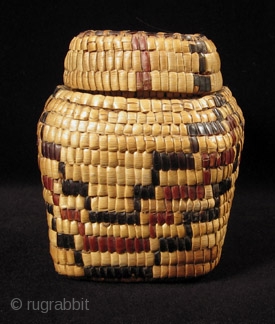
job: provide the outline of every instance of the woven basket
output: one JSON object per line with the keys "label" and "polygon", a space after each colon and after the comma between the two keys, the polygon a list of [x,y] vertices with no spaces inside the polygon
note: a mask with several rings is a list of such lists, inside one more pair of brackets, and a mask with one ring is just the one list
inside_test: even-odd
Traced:
{"label": "woven basket", "polygon": [[[221,75],[219,57],[212,42],[202,35],[158,34],[104,31],[87,31],[73,38],[65,62],[64,85],[58,86],[46,103],[37,127],[38,145],[38,160],[41,176],[49,230],[50,251],[57,273],[73,277],[83,277],[95,280],[126,281],[145,281],[188,278],[203,275],[214,269],[220,259],[232,203],[244,139],[244,120],[242,112],[230,90],[222,85],[221,76],[218,82],[214,81],[217,74]],[[193,80],[209,77],[208,88],[201,86],[173,87],[163,87],[162,72],[168,75],[168,84],[181,75],[192,75]],[[149,86],[132,87],[123,78],[131,77],[137,80],[144,72],[149,73]],[[94,82],[96,73],[101,76],[103,87]],[[110,76],[117,74],[124,77],[112,83]],[[116,55],[125,60],[130,59],[131,63],[117,63]],[[186,62],[191,59],[191,64],[180,65],[181,60]],[[142,70],[144,65],[152,67],[147,71]],[[160,84],[160,88],[153,88],[156,83]],[[152,64],[152,57],[159,63]],[[144,56],[147,63],[142,63]]]}
{"label": "woven basket", "polygon": [[147,91],[185,95],[194,93],[201,94],[220,90],[222,86],[222,76],[220,70],[220,60],[214,44],[203,35],[187,35],[177,34],[169,35],[162,33],[151,35],[144,32],[131,33],[127,32],[97,31],[87,31],[72,39],[65,59],[64,84],[72,88],[90,91],[101,91],[124,92],[133,93]]}

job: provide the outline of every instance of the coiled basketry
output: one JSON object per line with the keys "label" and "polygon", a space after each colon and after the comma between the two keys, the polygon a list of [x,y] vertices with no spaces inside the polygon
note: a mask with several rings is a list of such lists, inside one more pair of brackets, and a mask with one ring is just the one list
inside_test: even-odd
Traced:
{"label": "coiled basketry", "polygon": [[239,170],[240,158],[244,140],[244,120],[242,112],[230,90],[222,84],[219,57],[212,42],[202,35],[163,34],[152,34],[141,32],[86,31],[73,38],[65,62],[64,85],[58,86],[47,101],[37,126],[38,148],[38,160],[41,176],[49,230],[50,251],[56,271],[61,274],[74,277],[83,277],[95,280],[126,281],[144,281],[187,278],[206,274],[218,264],[222,250]]}
{"label": "coiled basketry", "polygon": [[160,33],[153,35],[142,32],[134,33],[124,32],[116,33],[108,31],[102,32],[87,31],[79,35],[72,40],[65,59],[64,84],[72,88],[90,91],[123,91],[128,92],[145,91],[177,93],[184,95],[197,93],[201,94],[220,90],[222,85],[222,78],[220,70],[220,61],[219,56],[213,43],[205,37],[200,35],[190,35],[174,34],[168,38],[166,34]]}

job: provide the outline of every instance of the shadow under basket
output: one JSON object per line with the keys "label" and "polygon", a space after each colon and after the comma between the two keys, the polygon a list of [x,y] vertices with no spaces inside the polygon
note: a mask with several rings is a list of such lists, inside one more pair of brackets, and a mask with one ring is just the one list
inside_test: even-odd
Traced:
{"label": "shadow under basket", "polygon": [[231,209],[244,139],[244,120],[242,112],[230,90],[223,85],[220,90],[209,93],[175,97],[168,96],[142,97],[133,94],[129,96],[107,93],[101,93],[60,85],[48,99],[37,126],[38,151],[38,162],[41,174],[49,233],[50,251],[56,272],[70,277],[104,281],[135,281],[176,280],[204,275],[214,269],[220,260]]}

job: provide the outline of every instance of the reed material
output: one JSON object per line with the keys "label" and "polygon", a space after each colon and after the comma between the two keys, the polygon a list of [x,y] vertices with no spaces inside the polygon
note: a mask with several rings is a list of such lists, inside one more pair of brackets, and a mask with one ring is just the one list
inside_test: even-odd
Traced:
{"label": "reed material", "polygon": [[38,145],[38,158],[49,230],[50,252],[57,272],[68,276],[110,281],[145,281],[186,278],[203,275],[214,269],[220,260],[235,189],[244,137],[244,121],[242,112],[227,86],[209,95],[185,98],[143,98],[114,96],[73,90],[65,86],[58,86],[46,103],[37,127]]}
{"label": "reed material", "polygon": [[135,32],[123,31],[119,32],[107,31],[94,31],[90,30],[80,34],[72,39],[64,64],[64,84],[74,89],[81,89],[87,91],[105,91],[115,93],[119,91],[135,92],[140,91],[148,91],[184,94],[205,94],[222,89],[222,76],[220,70],[220,59],[213,42],[202,35],[197,34],[191,35],[175,33],[171,34],[160,33],[154,34],[143,32]]}

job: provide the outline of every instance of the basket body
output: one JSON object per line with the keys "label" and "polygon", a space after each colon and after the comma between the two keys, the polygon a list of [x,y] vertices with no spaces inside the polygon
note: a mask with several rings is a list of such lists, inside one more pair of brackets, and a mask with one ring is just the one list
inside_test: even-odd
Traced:
{"label": "basket body", "polygon": [[74,90],[65,86],[58,86],[46,103],[37,127],[38,149],[38,161],[40,170],[48,224],[50,251],[56,271],[61,274],[73,277],[83,277],[95,280],[126,281],[145,281],[188,278],[203,275],[214,269],[220,259],[233,199],[236,180],[238,176],[240,160],[244,139],[244,120],[242,112],[230,90],[226,86],[212,93],[194,97],[178,98],[141,98],[130,96],[117,96]]}

